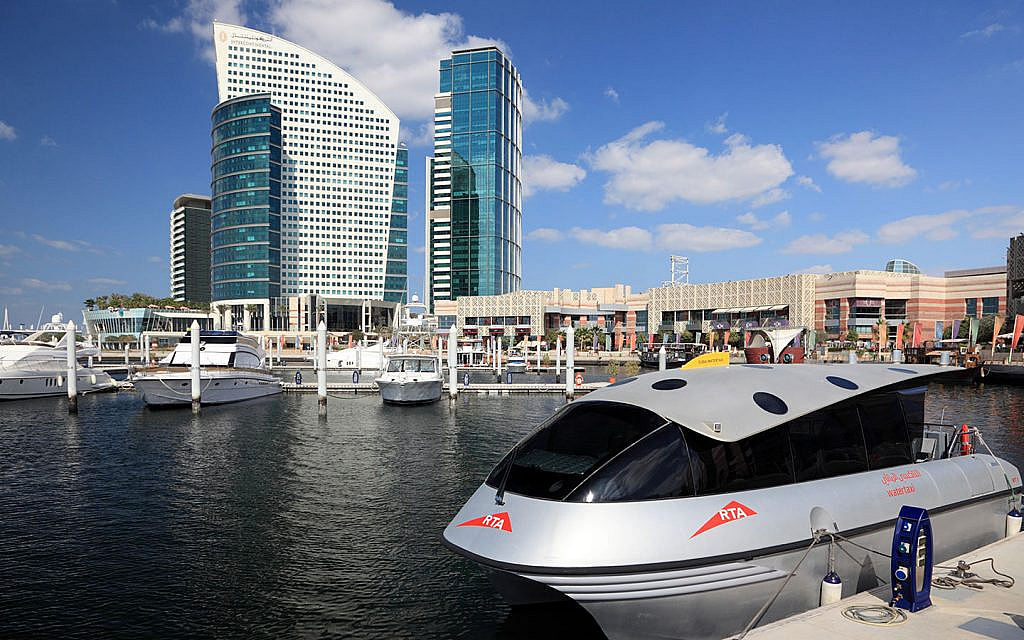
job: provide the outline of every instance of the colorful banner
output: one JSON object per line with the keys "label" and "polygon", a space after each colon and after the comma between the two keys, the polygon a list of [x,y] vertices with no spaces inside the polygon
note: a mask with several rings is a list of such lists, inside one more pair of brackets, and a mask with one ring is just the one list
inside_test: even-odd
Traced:
{"label": "colorful banner", "polygon": [[881,323],[879,326],[879,351],[883,350],[883,347],[887,346],[888,340],[888,327],[887,323]]}
{"label": "colorful banner", "polygon": [[816,343],[816,330],[812,330],[808,332],[807,343],[807,350],[812,351],[814,350]]}
{"label": "colorful banner", "polygon": [[941,340],[943,335],[944,323],[943,321],[935,321],[935,340]]}
{"label": "colorful banner", "polygon": [[958,319],[953,321],[953,322],[950,338],[955,339],[959,337],[961,325],[961,320]]}
{"label": "colorful banner", "polygon": [[912,347],[916,348],[921,346],[922,338],[920,321],[915,321],[913,327]]}
{"label": "colorful banner", "polygon": [[995,345],[997,341],[1001,329],[1004,323],[1004,319],[1000,316],[995,316],[993,321],[992,344]]}
{"label": "colorful banner", "polygon": [[969,344],[973,347],[977,342],[979,327],[979,321],[977,317],[971,317],[969,320]]}
{"label": "colorful banner", "polygon": [[1016,349],[1022,330],[1024,330],[1024,315],[1016,314],[1014,322],[1013,336],[1011,344],[1011,349]]}
{"label": "colorful banner", "polygon": [[724,333],[723,344],[724,349],[728,350],[730,348],[729,341],[731,333],[731,331],[727,329]]}
{"label": "colorful banner", "polygon": [[897,326],[897,331],[895,339],[895,347],[898,351],[903,349],[903,345],[904,323],[899,323]]}
{"label": "colorful banner", "polygon": [[744,348],[748,347],[749,346],[750,336],[751,331],[744,331],[743,336],[743,344]]}

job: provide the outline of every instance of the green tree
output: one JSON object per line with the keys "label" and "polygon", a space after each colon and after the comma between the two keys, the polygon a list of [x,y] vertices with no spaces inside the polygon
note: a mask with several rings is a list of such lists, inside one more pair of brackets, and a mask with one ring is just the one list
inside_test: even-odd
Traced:
{"label": "green tree", "polygon": [[846,342],[856,342],[859,338],[859,336],[855,329],[850,328],[846,335]]}
{"label": "green tree", "polygon": [[593,330],[590,327],[584,326],[576,329],[574,335],[576,347],[581,351],[589,349],[592,343]]}

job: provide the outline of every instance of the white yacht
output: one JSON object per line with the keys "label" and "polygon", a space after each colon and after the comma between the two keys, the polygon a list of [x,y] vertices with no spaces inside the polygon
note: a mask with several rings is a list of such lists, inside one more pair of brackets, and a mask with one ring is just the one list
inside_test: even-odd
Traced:
{"label": "white yacht", "polygon": [[383,359],[398,352],[398,346],[388,344],[392,341],[384,341],[383,346],[379,341],[363,345],[359,345],[327,353],[327,370],[334,369],[353,370],[358,369],[379,371],[383,370]]}
{"label": "white yacht", "polygon": [[522,354],[510,354],[507,360],[506,368],[509,373],[518,374],[527,372],[528,366],[527,358]]}
{"label": "white yacht", "polygon": [[[0,344],[0,400],[8,400],[67,395],[67,355],[65,330],[45,329],[31,334],[21,341],[8,340]],[[101,370],[84,366],[77,369],[77,390],[82,394],[112,389],[115,384],[108,374]],[[99,353],[94,346],[75,344],[76,358],[83,358]]]}
{"label": "white yacht", "polygon": [[[282,389],[279,379],[270,373],[265,364],[265,353],[258,338],[234,331],[201,331],[200,361],[201,404],[219,404],[241,401],[280,393]],[[187,332],[173,351],[156,365],[138,370],[132,379],[136,388],[141,391],[146,404],[158,406],[191,404],[191,336]]]}
{"label": "white yacht", "polygon": [[421,404],[435,402],[441,397],[443,386],[443,374],[438,365],[440,360],[435,356],[409,354],[391,355],[387,360],[386,370],[375,381],[384,402],[395,404]]}
{"label": "white yacht", "polygon": [[889,582],[888,560],[864,549],[888,550],[902,505],[929,509],[937,563],[1002,538],[1008,510],[1018,506],[1022,473],[1013,465],[990,454],[969,432],[958,438],[956,426],[924,422],[927,384],[954,368],[925,365],[861,365],[779,366],[750,364],[658,372],[625,379],[566,405],[504,456],[443,532],[445,545],[482,566],[497,590],[513,605],[573,600],[588,611],[609,638],[722,638],[741,632],[807,553],[805,561],[760,622],[765,623],[817,606],[821,581],[829,571],[829,533],[837,534],[835,564],[844,597]]}

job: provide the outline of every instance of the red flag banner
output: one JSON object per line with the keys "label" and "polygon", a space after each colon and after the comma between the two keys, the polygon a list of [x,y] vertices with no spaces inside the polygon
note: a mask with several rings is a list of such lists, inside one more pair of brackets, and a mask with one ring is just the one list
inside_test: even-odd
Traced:
{"label": "red flag banner", "polygon": [[913,332],[912,347],[916,348],[921,346],[921,338],[922,340],[920,322],[915,320],[913,328]]}
{"label": "red flag banner", "polygon": [[902,350],[903,346],[903,342],[904,324],[899,322],[896,329],[897,329],[895,340],[895,348],[898,350]]}
{"label": "red flag banner", "polygon": [[1012,349],[1016,349],[1021,333],[1024,328],[1024,315],[1016,314],[1014,322],[1013,336],[1011,346]]}

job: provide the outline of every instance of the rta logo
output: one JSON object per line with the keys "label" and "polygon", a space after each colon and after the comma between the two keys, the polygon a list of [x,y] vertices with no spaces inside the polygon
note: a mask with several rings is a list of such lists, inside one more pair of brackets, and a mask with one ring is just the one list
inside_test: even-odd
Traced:
{"label": "rta logo", "polygon": [[459,524],[458,527],[471,526],[481,527],[500,530],[511,533],[512,530],[510,518],[508,512],[500,512],[502,513],[493,514],[473,519]]}
{"label": "rta logo", "polygon": [[691,539],[709,530],[727,523],[757,515],[757,512],[751,508],[736,501],[732,501],[723,507],[697,530],[691,535]]}

